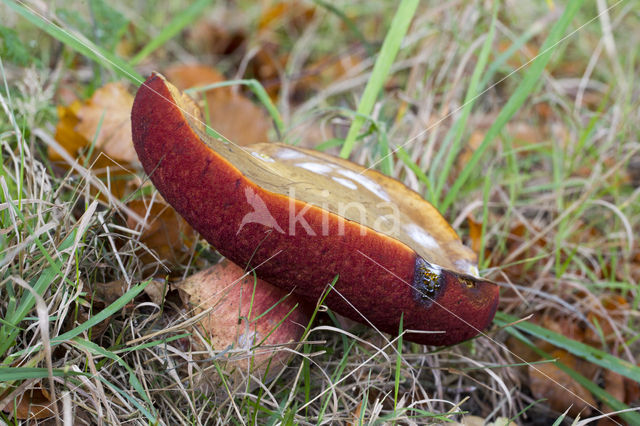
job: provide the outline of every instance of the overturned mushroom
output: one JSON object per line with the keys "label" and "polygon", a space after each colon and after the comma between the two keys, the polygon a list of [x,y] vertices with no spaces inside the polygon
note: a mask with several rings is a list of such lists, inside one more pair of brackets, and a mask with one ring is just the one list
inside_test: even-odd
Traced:
{"label": "overturned mushroom", "polygon": [[[204,333],[204,338],[219,355],[218,361],[223,364],[222,370],[228,375],[225,380],[237,383],[249,372],[262,381],[266,381],[281,371],[292,353],[293,346],[299,342],[309,321],[309,309],[298,301],[298,297],[259,279],[254,279],[253,274],[247,272],[227,259],[223,259],[220,263],[189,277],[175,286],[191,316],[200,318],[196,325],[199,332]],[[194,338],[195,345],[204,348],[204,344]],[[219,383],[219,378],[211,377],[210,383]]]}
{"label": "overturned mushroom", "polygon": [[140,88],[135,99],[132,114],[133,141],[143,167],[164,198],[221,253],[239,265],[257,266],[257,275],[270,283],[314,302],[335,278],[339,277],[325,301],[334,311],[360,322],[367,322],[384,332],[397,333],[402,315],[407,340],[436,345],[452,344],[471,338],[489,325],[498,305],[498,286],[478,277],[474,253],[463,245],[453,230],[435,208],[401,183],[379,173],[325,154],[280,144],[258,144],[242,147],[207,135],[194,102],[159,75],[154,73]]}

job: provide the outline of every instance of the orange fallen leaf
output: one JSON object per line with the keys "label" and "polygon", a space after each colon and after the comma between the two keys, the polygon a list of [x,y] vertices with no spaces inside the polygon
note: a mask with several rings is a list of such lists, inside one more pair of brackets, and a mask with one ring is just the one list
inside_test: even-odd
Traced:
{"label": "orange fallen leaf", "polygon": [[[265,111],[236,90],[230,87],[221,87],[205,92],[211,127],[235,143],[241,145],[268,141],[268,132],[271,127],[271,122]],[[177,87],[182,90],[189,88],[225,81],[224,76],[213,68],[203,65],[180,65],[169,68],[166,72],[167,77],[174,82]]]}
{"label": "orange fallen leaf", "polygon": [[295,0],[293,1],[277,1],[271,4],[261,15],[258,24],[258,28],[261,33],[271,30],[285,28],[289,30],[293,29],[299,32],[303,31],[305,27],[309,24],[315,13],[316,8],[299,1]]}
{"label": "orange fallen leaf", "polygon": [[482,246],[482,240],[481,242],[482,233],[482,222],[476,222],[472,216],[468,214],[467,219],[469,227],[469,238],[471,242],[471,249],[477,254],[479,253]]}
{"label": "orange fallen leaf", "polygon": [[362,423],[360,422],[361,418],[361,415],[363,403],[362,400],[356,407],[354,411],[351,414],[351,420],[346,423],[347,426],[352,426]]}
{"label": "orange fallen leaf", "polygon": [[[79,122],[78,113],[83,104],[77,100],[67,106],[57,106],[59,121],[56,127],[55,138],[65,149],[72,157],[77,157],[81,151],[89,145],[89,141],[85,137],[78,133],[75,129]],[[62,156],[51,148],[49,148],[48,156],[51,161],[56,162],[63,160]]]}

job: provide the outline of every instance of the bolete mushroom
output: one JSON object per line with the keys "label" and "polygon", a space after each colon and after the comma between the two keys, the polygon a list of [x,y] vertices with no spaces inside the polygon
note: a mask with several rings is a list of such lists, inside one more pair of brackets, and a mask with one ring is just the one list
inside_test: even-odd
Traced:
{"label": "bolete mushroom", "polygon": [[207,134],[197,105],[158,74],[154,74],[138,89],[132,112],[132,130],[135,147],[144,169],[164,198],[208,241],[223,255],[241,266],[252,265],[260,278],[287,291],[291,290],[313,303],[321,296],[335,277],[339,277],[325,300],[326,305],[336,312],[357,321],[369,323],[384,332],[397,333],[402,317],[407,341],[438,345],[453,344],[473,337],[490,324],[498,304],[498,286],[478,277],[474,253],[463,245],[455,232],[435,208],[401,183],[377,172],[322,153],[280,144],[258,144],[241,147]]}
{"label": "bolete mushroom", "polygon": [[[310,317],[309,308],[303,304],[298,304],[298,297],[258,279],[227,259],[224,259],[219,263],[188,277],[174,286],[178,291],[191,317],[202,316],[195,325],[214,350],[222,352],[226,357],[219,357],[222,369],[227,375],[226,380],[237,384],[249,372],[264,382],[280,372],[293,352],[287,349],[286,344],[297,344],[302,336]],[[219,384],[219,378],[205,375],[212,378],[211,383]],[[197,346],[202,346],[197,339],[193,339]]]}

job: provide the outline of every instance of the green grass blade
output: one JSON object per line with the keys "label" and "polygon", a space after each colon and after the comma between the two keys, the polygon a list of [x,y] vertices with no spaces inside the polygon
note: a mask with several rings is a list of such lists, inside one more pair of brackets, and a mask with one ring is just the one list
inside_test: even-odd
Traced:
{"label": "green grass blade", "polygon": [[399,159],[415,174],[419,181],[423,183],[427,190],[428,195],[427,199],[433,200],[433,188],[431,182],[427,176],[422,170],[411,158],[409,154],[403,147],[399,147],[395,152]]}
{"label": "green grass blade", "polygon": [[[394,385],[393,413],[397,415],[397,405],[399,392],[400,378],[401,374],[402,356],[403,329],[403,313],[401,316],[400,321],[398,333],[399,333],[397,350],[395,370]],[[395,421],[392,423],[395,424]]]}
{"label": "green grass blade", "polygon": [[[453,141],[442,166],[437,181],[434,201],[440,200],[440,197],[452,166],[460,150],[460,146],[467,124],[470,113],[481,90],[480,79],[484,72],[492,49],[497,20],[498,6],[499,2],[494,0],[492,18],[489,31],[484,42],[476,65],[474,69],[464,101],[460,117],[456,122],[453,129],[454,133]],[[440,164],[439,160],[435,160],[434,164]],[[440,152],[444,152],[444,148]]]}
{"label": "green grass blade", "polygon": [[117,56],[96,45],[89,40],[76,34],[72,34],[52,22],[47,20],[34,10],[28,7],[10,0],[1,0],[9,7],[31,23],[62,43],[104,67],[111,69],[119,75],[128,79],[137,85],[141,84],[143,80],[142,76],[123,60]]}
{"label": "green grass blade", "polygon": [[176,16],[165,26],[161,32],[130,60],[130,65],[134,66],[138,64],[154,51],[165,44],[169,40],[181,32],[185,28],[202,16],[204,9],[212,3],[212,0],[200,0],[193,3]]}
{"label": "green grass blade", "polygon": [[481,92],[486,89],[486,88],[492,80],[496,72],[502,68],[509,58],[510,58],[528,42],[532,38],[540,33],[545,27],[541,25],[534,25],[517,38],[515,40],[506,50],[496,57],[496,58],[489,66],[484,74],[480,87]]}
{"label": "green grass blade", "polygon": [[129,391],[123,390],[111,383],[99,374],[96,378],[104,384],[115,391],[137,408],[141,413],[145,415],[149,421],[151,425],[159,424],[156,416],[139,403],[139,401],[132,397]]}
{"label": "green grass blade", "polygon": [[[5,323],[0,330],[0,336],[2,339],[0,342],[0,356],[3,356],[6,352],[15,342],[15,340],[20,331],[18,325],[27,315],[33,308],[35,304],[35,298],[31,292],[26,292],[22,294],[19,304],[10,317],[8,314],[4,319]],[[37,294],[43,295],[56,278],[61,274],[61,264],[59,260],[55,259],[48,258],[51,266],[44,270],[32,286],[34,290]],[[74,230],[60,245],[58,250],[63,251],[72,246],[76,233]],[[68,257],[68,253],[61,256],[63,263]]]}
{"label": "green grass blade", "polygon": [[82,324],[69,331],[59,335],[52,339],[52,345],[61,343],[66,340],[72,339],[90,328],[98,324],[116,313],[137,296],[151,281],[150,280],[143,283],[136,285],[126,292],[110,305],[98,313]]}
{"label": "green grass blade", "polygon": [[378,131],[380,139],[379,148],[381,160],[380,168],[383,173],[388,176],[392,176],[393,170],[392,152],[390,151],[386,126],[383,125],[379,127]]}
{"label": "green grass blade", "polygon": [[[563,335],[556,333],[538,325],[526,321],[522,321],[510,327],[516,328],[548,342],[594,364],[622,375],[636,382],[640,382],[640,367],[603,351],[580,342],[570,339]],[[504,313],[498,312],[495,317],[498,324],[505,325],[518,321],[518,318]]]}
{"label": "green grass blade", "polygon": [[[0,382],[8,382],[32,379],[43,379],[49,377],[49,372],[47,368],[35,367],[0,367]],[[63,368],[53,369],[52,373],[54,377],[64,377],[74,375],[87,375],[89,374],[70,370]]]}
{"label": "green grass blade", "polygon": [[354,35],[359,42],[365,47],[367,54],[371,56],[375,55],[374,46],[368,42],[366,38],[359,29],[355,22],[350,18],[341,10],[339,8],[328,2],[323,0],[312,0],[317,4],[322,7],[323,7],[334,14],[339,18]]}
{"label": "green grass blade", "polygon": [[559,43],[568,26],[585,0],[575,0],[568,3],[562,15],[552,28],[549,35],[541,48],[541,53],[533,60],[522,81],[507,102],[492,125],[487,132],[482,142],[453,184],[440,207],[440,211],[444,214],[451,205],[458,195],[462,187],[467,181],[490,144],[498,135],[507,123],[533,92],[545,67],[549,61],[553,52],[553,48]]}
{"label": "green grass blade", "polygon": [[361,128],[365,121],[362,115],[370,115],[378,95],[384,84],[400,47],[400,45],[408,29],[415,12],[418,4],[418,0],[402,0],[393,19],[373,68],[372,74],[366,86],[357,110],[358,114],[354,119],[350,127],[344,144],[340,153],[340,157],[344,158],[348,158],[354,146],[356,139]]}
{"label": "green grass blade", "polygon": [[72,343],[90,352],[95,355],[99,355],[112,360],[129,372],[129,383],[147,403],[151,404],[151,400],[145,391],[142,385],[136,376],[135,372],[122,358],[110,351],[90,341],[79,338],[72,339]]}

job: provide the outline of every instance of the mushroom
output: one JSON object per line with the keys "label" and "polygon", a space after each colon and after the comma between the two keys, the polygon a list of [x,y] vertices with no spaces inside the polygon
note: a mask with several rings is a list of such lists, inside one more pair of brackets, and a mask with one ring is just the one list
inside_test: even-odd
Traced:
{"label": "mushroom", "polygon": [[[217,264],[190,276],[174,286],[188,310],[191,317],[200,317],[195,326],[204,336],[211,348],[224,354],[219,360],[223,364],[221,370],[227,374],[227,382],[240,383],[243,376],[250,372],[264,382],[278,374],[285,366],[293,352],[285,348],[288,343],[298,344],[310,319],[309,307],[299,303],[298,297],[258,279],[227,259],[223,260]],[[219,376],[204,374],[209,383],[219,384]],[[203,343],[195,343],[203,349],[207,346]]]}
{"label": "mushroom", "polygon": [[398,333],[401,319],[407,340],[425,344],[450,345],[471,338],[490,325],[498,304],[498,286],[478,277],[475,254],[462,244],[455,232],[433,206],[398,181],[350,162],[321,153],[282,144],[257,144],[241,147],[222,139],[208,135],[196,103],[158,74],[154,74],[138,89],[132,112],[132,129],[135,148],[145,171],[165,199],[208,241],[223,255],[239,265],[253,265],[259,278],[288,291],[292,291],[313,303],[327,290],[326,305],[336,312],[354,320],[372,325],[382,332]]}

